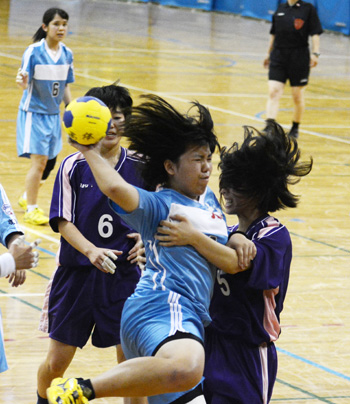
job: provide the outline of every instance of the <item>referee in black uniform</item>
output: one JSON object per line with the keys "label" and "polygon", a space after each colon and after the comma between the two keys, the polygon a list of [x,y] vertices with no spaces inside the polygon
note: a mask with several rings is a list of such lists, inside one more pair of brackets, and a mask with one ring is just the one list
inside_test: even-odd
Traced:
{"label": "referee in black uniform", "polygon": [[[294,105],[293,123],[290,132],[290,136],[298,137],[298,131],[300,122],[305,108],[304,93],[309,78],[310,68],[317,66],[320,53],[320,36],[323,31],[320,21],[315,8],[312,4],[299,0],[288,0],[287,3],[280,4],[272,19],[272,26],[270,32],[270,40],[267,57],[264,61],[264,67],[269,68],[268,94],[268,98],[266,110],[266,124],[276,119],[278,112],[280,99],[283,94],[286,81],[289,80],[291,86]],[[312,45],[311,55],[310,53],[308,41],[311,35]]]}

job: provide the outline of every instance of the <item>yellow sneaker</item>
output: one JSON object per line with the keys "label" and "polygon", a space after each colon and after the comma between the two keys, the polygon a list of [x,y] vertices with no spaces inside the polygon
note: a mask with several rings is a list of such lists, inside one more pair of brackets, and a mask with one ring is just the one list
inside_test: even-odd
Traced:
{"label": "yellow sneaker", "polygon": [[[21,197],[20,197],[18,201],[18,205],[25,211],[27,210],[27,200],[25,198]],[[39,211],[43,214],[44,214],[44,211],[40,208],[38,208]]]}
{"label": "yellow sneaker", "polygon": [[38,208],[35,208],[33,211],[25,213],[23,218],[24,220],[24,222],[34,225],[43,225],[48,223],[49,221],[49,217],[45,216],[42,210]]}
{"label": "yellow sneaker", "polygon": [[52,382],[50,387],[47,390],[47,396],[49,404],[84,404],[88,403],[88,398],[84,397],[82,388],[79,384],[77,379],[73,378],[55,378]]}
{"label": "yellow sneaker", "polygon": [[27,200],[25,199],[21,196],[18,201],[18,205],[25,211],[27,210]]}

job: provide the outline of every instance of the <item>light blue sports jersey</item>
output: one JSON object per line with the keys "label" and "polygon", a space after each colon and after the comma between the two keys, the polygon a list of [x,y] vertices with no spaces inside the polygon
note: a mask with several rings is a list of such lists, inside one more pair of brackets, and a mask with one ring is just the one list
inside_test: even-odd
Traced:
{"label": "light blue sports jersey", "polygon": [[6,239],[9,234],[14,233],[23,233],[19,225],[16,217],[13,211],[5,191],[2,185],[0,183],[0,203],[1,207],[0,214],[0,243],[7,247],[6,243]]}
{"label": "light blue sports jersey", "polygon": [[151,290],[172,291],[189,299],[192,303],[203,324],[210,322],[209,307],[215,276],[215,267],[212,265],[191,246],[162,247],[154,237],[161,220],[168,219],[173,215],[178,214],[186,216],[197,229],[223,244],[227,243],[227,232],[226,221],[218,201],[213,192],[208,188],[198,201],[193,200],[171,189],[165,189],[158,192],[150,192],[137,188],[140,196],[139,208],[130,213],[126,213],[115,203],[111,202],[112,207],[123,219],[127,223],[140,233],[144,242],[147,260],[146,269],[134,293],[138,293],[144,289]]}
{"label": "light blue sports jersey", "polygon": [[0,373],[6,371],[8,368],[8,366],[5,353],[4,344],[3,333],[2,318],[1,309],[0,311]]}
{"label": "light blue sports jersey", "polygon": [[[6,242],[6,237],[10,234],[16,232],[23,233],[19,225],[12,209],[9,201],[5,191],[2,185],[0,183],[0,204],[1,208],[0,213],[0,241],[3,245],[7,247]],[[6,371],[8,367],[5,354],[3,336],[2,322],[1,309],[0,311],[0,373]]]}
{"label": "light blue sports jersey", "polygon": [[25,111],[34,112],[44,114],[58,114],[60,111],[60,105],[62,101],[66,84],[74,82],[73,61],[73,54],[71,50],[60,42],[58,52],[55,54],[50,50],[45,39],[40,40],[42,41],[30,45],[26,50],[23,55],[21,68],[28,73],[28,87],[23,93],[19,108]]}

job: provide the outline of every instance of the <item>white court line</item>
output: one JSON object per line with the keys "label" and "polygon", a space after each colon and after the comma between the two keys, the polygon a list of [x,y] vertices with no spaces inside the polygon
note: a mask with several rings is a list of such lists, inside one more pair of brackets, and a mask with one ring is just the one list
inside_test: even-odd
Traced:
{"label": "white court line", "polygon": [[[133,86],[126,83],[122,83],[128,88],[143,93],[149,93],[157,95],[161,95],[165,96],[170,99],[184,103],[188,103],[190,100],[175,96],[170,93],[162,92],[157,92],[142,88]],[[261,123],[265,121],[264,120],[251,115],[243,114],[233,111],[217,107],[207,104],[207,107],[211,110],[246,119]],[[336,136],[328,135],[302,129],[300,132],[309,134],[310,135],[335,141],[341,143],[350,144],[350,140],[343,139]],[[81,73],[75,71],[75,75],[88,79],[92,79],[106,84],[106,80],[99,77]],[[0,56],[2,56],[18,60],[22,60],[19,57],[3,53],[0,52]]]}
{"label": "white court line", "polygon": [[61,243],[60,242],[59,239],[57,239],[39,231],[33,229],[25,226],[21,224],[21,228],[27,232],[30,233],[34,234],[49,241],[53,242],[57,244]]}
{"label": "white court line", "polygon": [[332,129],[350,129],[350,125],[316,125],[309,125],[303,124],[303,127],[311,128],[315,128]]}
{"label": "white court line", "polygon": [[[253,116],[232,111],[210,105],[207,104],[208,108],[215,111],[220,112],[239,117],[251,120],[262,123],[264,120]],[[324,138],[342,143],[350,144],[350,140],[343,139],[335,136],[323,134],[316,132],[306,130],[302,129],[304,130],[299,131],[314,136]],[[148,92],[157,95],[161,93],[151,91],[139,87],[131,86],[133,85],[124,84],[127,88],[144,93]],[[169,98],[181,102],[188,103],[190,100],[186,99],[170,95],[168,96],[167,93],[162,93]],[[93,76],[84,74],[79,74],[81,77],[93,79],[97,81],[101,81],[104,82],[104,80],[98,77]]]}
{"label": "white court line", "polygon": [[[194,96],[213,97],[246,98],[267,98],[267,94],[262,94],[230,93],[212,93],[190,92],[158,92],[158,95],[177,96]],[[334,97],[321,95],[319,96],[307,96],[307,100],[330,100],[339,101],[337,100],[349,101],[350,97]],[[290,95],[282,95],[282,98],[290,99]]]}
{"label": "white court line", "polygon": [[[322,134],[318,132],[308,131],[310,130],[300,129],[299,132],[308,134],[314,136],[322,138],[340,142],[341,143],[349,144],[350,146],[350,140],[340,138],[332,135]],[[287,126],[283,125],[281,125],[285,127]]]}
{"label": "white court line", "polygon": [[15,56],[13,55],[0,52],[0,57],[5,57],[7,58],[21,61],[22,59],[21,57]]}
{"label": "white court line", "polygon": [[[211,104],[206,104],[209,109],[219,112],[224,113],[246,119],[261,123],[265,121],[260,118],[256,118],[255,116],[244,114],[229,110],[210,105]],[[171,95],[165,92],[161,93],[156,92],[146,89],[126,84],[128,83],[123,83],[127,88],[144,93],[149,93],[158,95],[163,94],[169,98],[173,100],[185,103],[189,103],[189,100]],[[300,132],[309,134],[310,135],[331,140],[336,141],[341,143],[350,144],[350,140],[343,139],[335,136],[323,134],[302,129]],[[102,82],[105,82],[105,79],[101,79],[100,77],[92,76],[91,75],[78,73],[78,75],[84,78],[91,79]],[[286,128],[286,125],[281,125]]]}
{"label": "white court line", "polygon": [[[173,54],[208,55],[220,55],[237,56],[252,57],[250,56],[258,57],[262,60],[266,55],[265,53],[255,52],[246,52],[224,51],[210,51],[191,49],[182,49],[178,50],[172,49],[154,49],[132,48],[124,48],[102,47],[98,47],[98,52],[99,54],[104,51],[109,52],[118,52],[122,53],[124,52],[129,54],[132,52],[138,53],[161,54],[161,53],[168,54]],[[346,55],[340,55],[328,54],[322,53],[322,59],[327,59],[327,58],[332,60],[337,59],[350,59],[350,56]],[[0,52],[0,56],[5,57],[21,60],[21,57],[11,55],[6,53]],[[23,49],[23,46],[13,45],[5,45],[1,48],[14,49]],[[76,52],[81,51],[85,51],[87,47],[81,47],[74,45],[74,49]]]}

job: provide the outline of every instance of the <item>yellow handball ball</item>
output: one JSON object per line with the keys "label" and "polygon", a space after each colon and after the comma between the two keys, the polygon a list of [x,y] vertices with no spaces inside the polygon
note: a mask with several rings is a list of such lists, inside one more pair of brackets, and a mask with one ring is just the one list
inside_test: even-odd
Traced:
{"label": "yellow handball ball", "polygon": [[67,133],[72,140],[82,145],[89,145],[97,143],[108,133],[111,123],[111,114],[109,109],[102,101],[95,97],[85,96],[73,100],[67,106],[63,116],[63,125]]}

